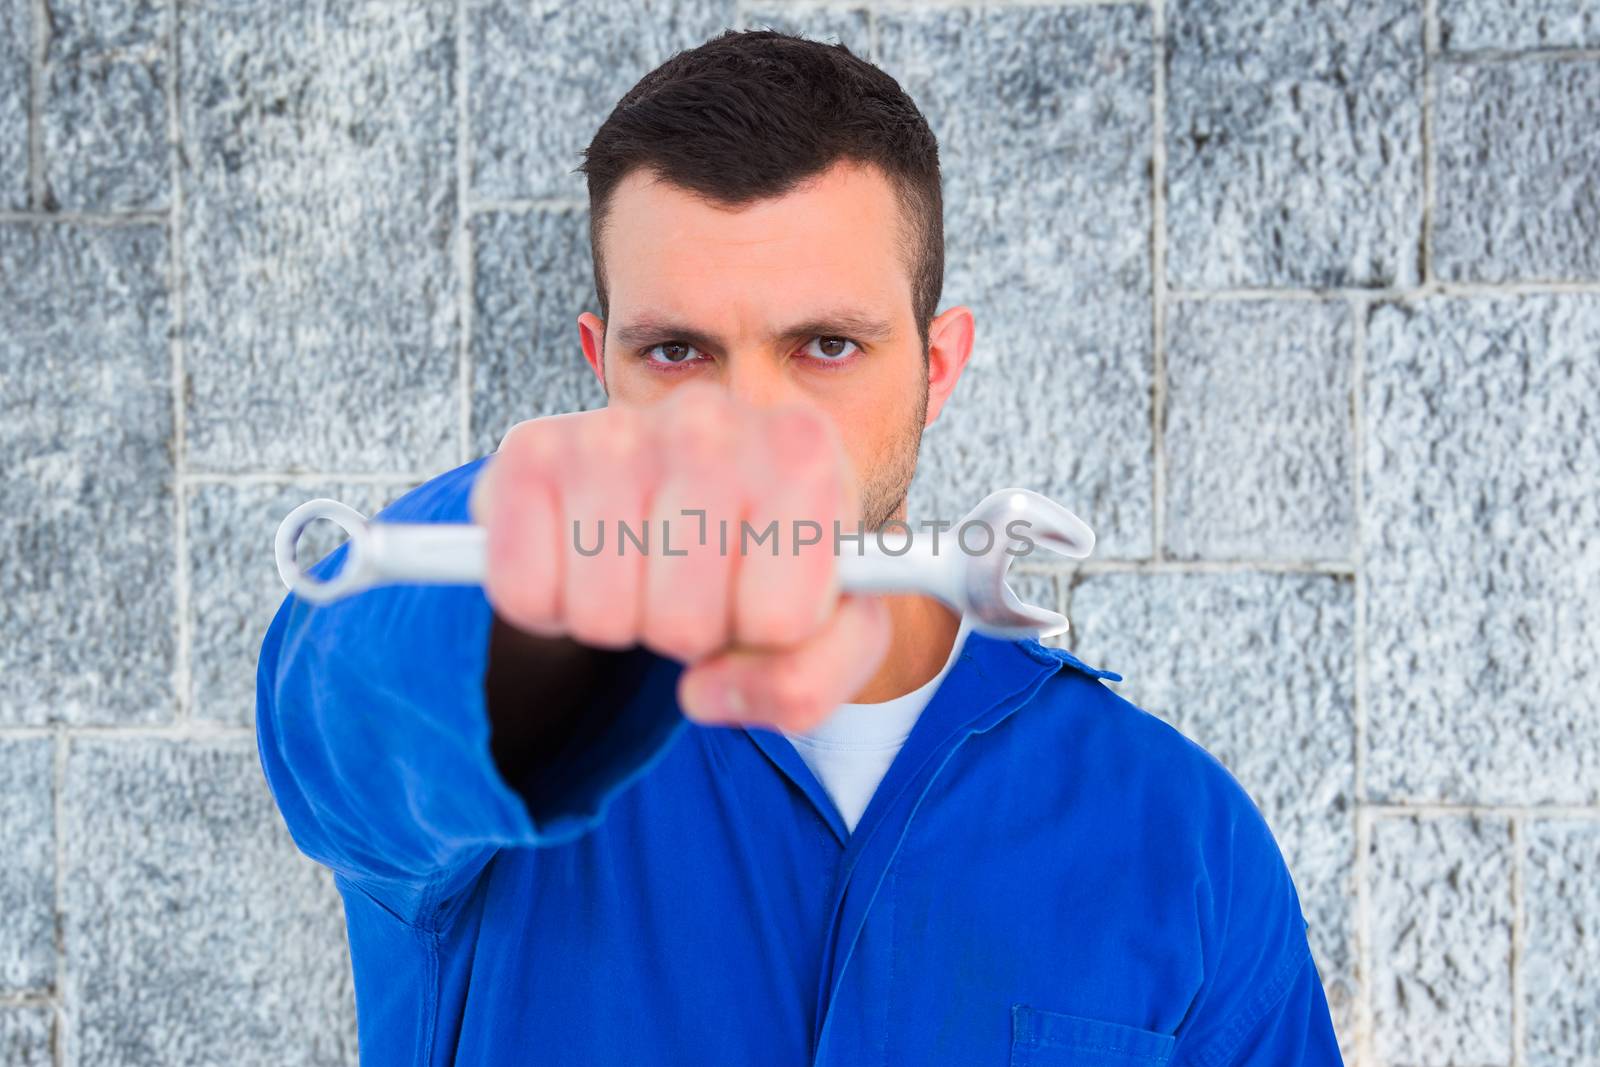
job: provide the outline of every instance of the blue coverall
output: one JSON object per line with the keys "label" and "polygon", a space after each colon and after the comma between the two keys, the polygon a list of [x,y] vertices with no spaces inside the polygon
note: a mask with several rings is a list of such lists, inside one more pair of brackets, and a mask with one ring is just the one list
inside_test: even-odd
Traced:
{"label": "blue coverall", "polygon": [[[382,586],[318,607],[289,594],[265,634],[258,667],[257,740],[265,776],[297,847],[332,870],[346,912],[363,1065],[1007,1065],[1102,1067],[1339,1065],[1340,1056],[1296,889],[1268,826],[1242,786],[1207,752],[1103,683],[1122,676],[1086,665],[1062,649],[972,633],[851,834],[798,754],[779,732],[691,723],[675,703],[676,660],[644,657],[635,697],[591,737],[573,742],[556,770],[508,782],[492,758],[484,687],[492,612],[480,585]],[[463,522],[483,456],[418,486],[379,513],[380,521]],[[312,568],[325,578],[342,566],[344,545]]]}

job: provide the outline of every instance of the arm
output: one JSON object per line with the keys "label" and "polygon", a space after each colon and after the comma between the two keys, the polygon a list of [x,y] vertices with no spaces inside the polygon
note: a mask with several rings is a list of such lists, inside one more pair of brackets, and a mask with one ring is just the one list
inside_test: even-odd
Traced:
{"label": "arm", "polygon": [[1205,981],[1180,1028],[1172,1067],[1342,1067],[1341,1055],[1321,981],[1306,936],[1307,926],[1290,872],[1264,818],[1246,792],[1218,763],[1214,765],[1223,802],[1206,831],[1206,851],[1212,870],[1199,899],[1204,920],[1202,941],[1205,958]]}
{"label": "arm", "polygon": [[647,766],[684,723],[672,696],[682,666],[639,645],[623,650],[596,649],[567,638],[547,638],[524,632],[495,615],[492,620],[485,689],[490,727],[491,754],[501,779],[516,788],[546,843],[572,838],[598,822],[609,796]]}
{"label": "arm", "polygon": [[[263,638],[257,676],[257,741],[266,780],[299,849],[355,884],[406,923],[429,927],[501,847],[545,847],[569,840],[600,822],[609,798],[646,770],[684,723],[672,695],[679,664],[639,648],[611,653],[537,641],[496,624],[493,610],[478,586],[381,586],[319,607],[287,595]],[[391,521],[466,521],[466,500],[481,460],[442,475],[401,498],[378,516]],[[338,571],[348,550],[343,545],[311,569],[321,578]]]}
{"label": "arm", "polygon": [[526,783],[558,765],[558,756],[570,746],[591,739],[600,726],[614,720],[625,701],[638,687],[635,654],[591,648],[569,638],[546,638],[523,631],[493,614],[484,687],[489,721],[491,754],[502,779],[509,783]]}
{"label": "arm", "polygon": [[1215,1061],[1235,1067],[1267,1067],[1280,1064],[1305,1065],[1309,1067],[1342,1067],[1342,1058],[1319,973],[1308,951],[1300,965],[1293,970],[1283,993],[1263,1012],[1259,1021],[1241,1034],[1231,1059]]}

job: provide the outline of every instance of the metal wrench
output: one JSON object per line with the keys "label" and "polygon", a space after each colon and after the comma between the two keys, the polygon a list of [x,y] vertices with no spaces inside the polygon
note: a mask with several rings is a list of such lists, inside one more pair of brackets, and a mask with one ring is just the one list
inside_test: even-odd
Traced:
{"label": "metal wrench", "polygon": [[[1058,612],[1021,601],[1004,580],[1012,560],[1041,547],[1075,558],[1088,557],[1096,539],[1090,527],[1065,507],[1029,489],[1004,488],[987,495],[955,528],[954,546],[925,537],[900,538],[863,535],[855,555],[842,550],[836,558],[841,589],[853,592],[918,592],[933,596],[960,614],[970,616],[973,628],[1004,639],[1053,637],[1069,630],[1068,620]],[[299,505],[284,518],[276,533],[274,549],[279,575],[292,593],[318,605],[380,584],[481,584],[486,574],[486,528],[472,523],[395,523],[369,520],[340,501],[320,497]],[[298,565],[295,546],[303,530],[318,518],[332,520],[350,534],[349,554],[339,573],[327,581],[316,580]],[[986,552],[967,552],[963,532],[972,523],[987,524]],[[904,549],[892,547],[903,539]]]}

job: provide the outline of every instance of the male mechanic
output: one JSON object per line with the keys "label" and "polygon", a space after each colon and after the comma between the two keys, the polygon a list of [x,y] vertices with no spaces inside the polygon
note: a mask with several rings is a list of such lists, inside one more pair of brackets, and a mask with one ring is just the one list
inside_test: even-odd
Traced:
{"label": "male mechanic", "polygon": [[[346,908],[364,1064],[734,1064],[1327,1065],[1341,1062],[1296,890],[1268,828],[1244,789],[1205,751],[1104,684],[1121,678],[1036,641],[989,638],[928,597],[840,595],[833,542],[736,552],[696,531],[810,521],[848,531],[904,518],[922,430],[951,397],[974,342],[974,314],[961,306],[934,313],[942,282],[942,203],[935,137],[893,79],[843,48],[770,32],[729,32],[662,64],[624,97],[585,152],[599,311],[577,319],[583,354],[608,394],[605,408],[520,422],[492,453],[426,482],[379,513],[384,521],[481,523],[488,533],[484,585],[380,587],[318,608],[288,596],[260,649],[257,726],[264,773],[299,848],[333,870]],[[589,553],[600,521],[671,531],[672,550]],[[340,547],[312,571],[331,577],[346,551]]]}

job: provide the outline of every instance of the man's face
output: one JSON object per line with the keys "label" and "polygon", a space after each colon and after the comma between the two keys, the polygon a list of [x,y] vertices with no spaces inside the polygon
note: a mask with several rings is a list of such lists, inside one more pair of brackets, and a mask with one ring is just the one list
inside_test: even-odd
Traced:
{"label": "man's face", "polygon": [[861,488],[862,520],[870,529],[905,515],[904,502],[915,468],[922,429],[936,417],[971,349],[972,315],[965,307],[951,308],[934,319],[925,361],[914,317],[908,264],[901,247],[901,212],[889,180],[876,169],[842,162],[783,197],[729,211],[640,170],[629,175],[615,191],[603,257],[610,298],[610,323],[587,312],[578,319],[586,357],[605,387],[610,403],[650,403],[687,380],[710,380],[756,405],[809,402],[831,415],[849,452]]}

